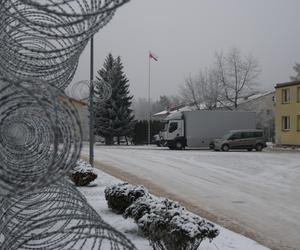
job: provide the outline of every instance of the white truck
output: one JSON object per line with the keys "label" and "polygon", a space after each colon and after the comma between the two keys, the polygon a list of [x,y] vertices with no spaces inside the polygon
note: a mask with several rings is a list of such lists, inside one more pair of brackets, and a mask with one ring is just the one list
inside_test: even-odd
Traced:
{"label": "white truck", "polygon": [[165,119],[166,123],[163,131],[160,132],[161,138],[170,149],[182,149],[186,147],[197,148],[209,147],[213,149],[213,140],[222,136],[226,131],[244,129],[256,129],[256,112],[230,111],[204,111],[200,110],[198,111],[188,111],[178,112],[171,114]]}

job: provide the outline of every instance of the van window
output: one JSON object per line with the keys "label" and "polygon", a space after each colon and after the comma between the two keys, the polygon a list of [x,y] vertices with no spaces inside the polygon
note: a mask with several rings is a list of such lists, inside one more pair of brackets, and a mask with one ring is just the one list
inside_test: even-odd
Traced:
{"label": "van window", "polygon": [[241,133],[239,132],[237,133],[233,133],[231,137],[228,139],[232,140],[241,139]]}
{"label": "van window", "polygon": [[254,137],[263,137],[263,133],[261,132],[254,132]]}
{"label": "van window", "polygon": [[244,139],[251,138],[255,137],[254,132],[242,132],[242,138]]}
{"label": "van window", "polygon": [[178,126],[177,122],[171,122],[169,126],[169,133],[171,133],[175,131],[176,129],[177,131]]}
{"label": "van window", "polygon": [[263,133],[258,131],[256,132],[242,132],[242,138],[246,139],[248,138],[252,138],[263,137]]}
{"label": "van window", "polygon": [[225,134],[222,138],[222,139],[227,140],[231,137],[233,133],[230,131],[226,133]]}

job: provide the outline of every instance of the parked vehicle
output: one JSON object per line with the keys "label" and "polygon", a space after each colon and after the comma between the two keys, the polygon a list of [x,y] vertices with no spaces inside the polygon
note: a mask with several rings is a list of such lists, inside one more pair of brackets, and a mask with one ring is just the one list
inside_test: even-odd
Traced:
{"label": "parked vehicle", "polygon": [[256,124],[255,119],[255,112],[225,111],[205,111],[199,110],[197,111],[189,111],[177,112],[168,116],[166,119],[165,129],[159,134],[163,135],[163,140],[166,141],[166,145],[171,149],[182,149],[186,147],[192,147],[196,148],[205,147],[213,147],[213,140],[216,138],[220,138],[226,131],[236,129],[255,129]]}
{"label": "parked vehicle", "polygon": [[262,151],[262,149],[266,147],[266,140],[264,135],[263,130],[234,130],[228,132],[220,139],[218,139],[214,140],[215,148],[216,151],[222,150],[223,151],[228,151],[231,149],[246,149],[251,152],[254,148],[257,151]]}

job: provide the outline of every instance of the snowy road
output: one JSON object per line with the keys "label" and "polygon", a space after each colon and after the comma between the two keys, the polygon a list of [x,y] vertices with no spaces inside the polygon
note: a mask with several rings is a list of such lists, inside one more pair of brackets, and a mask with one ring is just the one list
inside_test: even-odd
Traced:
{"label": "snowy road", "polygon": [[[180,200],[193,205],[194,213],[199,208],[199,213],[207,212],[211,215],[209,219],[212,219],[218,223],[237,230],[255,239],[273,249],[283,250],[292,249],[300,249],[300,153],[288,152],[230,152],[226,153],[201,150],[169,151],[171,150],[152,147],[129,147],[123,146],[115,147],[95,146],[95,160],[109,166],[113,166],[116,173],[130,174],[145,181],[145,186],[153,185],[176,197]],[[88,154],[88,148],[84,147],[83,154]]]}

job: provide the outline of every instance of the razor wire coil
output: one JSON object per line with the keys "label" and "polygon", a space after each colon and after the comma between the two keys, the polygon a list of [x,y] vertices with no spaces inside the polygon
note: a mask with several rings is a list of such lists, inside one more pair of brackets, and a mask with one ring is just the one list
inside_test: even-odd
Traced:
{"label": "razor wire coil", "polygon": [[0,175],[4,177],[0,179],[0,188],[10,193],[28,191],[36,187],[41,187],[52,182],[69,171],[76,163],[80,154],[82,135],[80,123],[77,111],[73,104],[63,95],[62,91],[48,84],[42,83],[37,84],[29,81],[16,83],[8,82],[3,79],[0,82],[0,100],[1,104],[0,111],[0,160]]}
{"label": "razor wire coil", "polygon": [[40,248],[52,249],[134,249],[132,243],[116,230],[102,220],[102,219],[86,202],[85,198],[72,186],[65,180],[64,180],[41,189],[33,191],[21,196],[17,196],[4,200],[3,212],[0,221],[2,221],[0,228],[0,234],[2,233],[4,239],[2,245],[2,249],[42,249]]}
{"label": "razor wire coil", "polygon": [[56,1],[52,0],[38,1],[16,0],[4,0],[0,5],[0,32],[1,36],[0,43],[0,56],[4,59],[0,65],[0,74],[13,80],[30,78],[45,81],[64,90],[70,83],[75,73],[80,55],[89,41],[90,37],[106,25],[112,18],[117,8],[127,2],[127,0],[86,0]]}
{"label": "razor wire coil", "polygon": [[[74,103],[63,92],[73,79],[80,56],[92,35],[107,24],[113,16],[117,8],[124,4],[127,0],[2,0],[0,4],[0,168],[0,249],[135,249],[134,245],[124,236],[105,222],[87,202],[80,192],[64,178],[74,166],[79,158],[82,145],[82,134],[80,120]],[[104,84],[98,99],[110,98],[109,88]]]}

